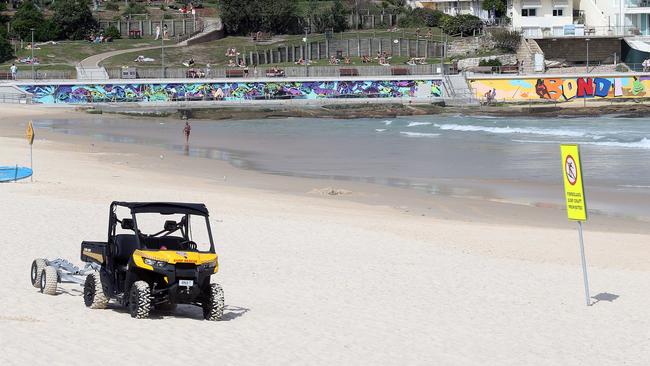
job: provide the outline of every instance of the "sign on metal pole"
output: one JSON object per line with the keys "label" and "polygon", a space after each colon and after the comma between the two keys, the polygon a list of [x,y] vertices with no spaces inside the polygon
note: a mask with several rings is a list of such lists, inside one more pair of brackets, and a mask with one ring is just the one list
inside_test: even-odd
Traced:
{"label": "sign on metal pole", "polygon": [[583,239],[582,226],[582,222],[587,220],[587,206],[584,191],[582,169],[579,151],[579,146],[575,144],[562,144],[561,150],[563,169],[563,175],[567,213],[568,219],[577,222],[578,226],[580,249],[583,273],[585,293],[585,298],[587,306],[591,304],[589,292],[588,278]]}
{"label": "sign on metal pole", "polygon": [[33,181],[33,144],[35,136],[35,134],[32,121],[29,121],[29,122],[26,129],[26,137],[30,145],[30,169],[32,170],[32,174],[30,176],[30,181],[34,182]]}

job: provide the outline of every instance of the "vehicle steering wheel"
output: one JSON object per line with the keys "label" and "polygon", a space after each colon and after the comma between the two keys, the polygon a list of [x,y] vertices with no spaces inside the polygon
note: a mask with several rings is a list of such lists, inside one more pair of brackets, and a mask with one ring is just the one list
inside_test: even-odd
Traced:
{"label": "vehicle steering wheel", "polygon": [[197,249],[197,245],[194,241],[190,240],[186,240],[179,243],[179,245],[182,249],[187,250],[195,250]]}

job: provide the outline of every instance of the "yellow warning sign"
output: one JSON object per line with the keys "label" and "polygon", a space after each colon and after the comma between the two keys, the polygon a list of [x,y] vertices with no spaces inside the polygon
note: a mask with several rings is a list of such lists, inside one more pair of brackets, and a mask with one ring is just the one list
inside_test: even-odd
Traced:
{"label": "yellow warning sign", "polygon": [[580,164],[579,148],[576,144],[566,145],[562,144],[561,150],[563,169],[563,174],[565,193],[567,213],[569,220],[583,221],[587,221],[587,211],[586,198],[584,192],[581,162]]}
{"label": "yellow warning sign", "polygon": [[26,133],[26,137],[30,145],[32,145],[34,140],[35,135],[33,126],[32,121],[30,121],[27,126]]}

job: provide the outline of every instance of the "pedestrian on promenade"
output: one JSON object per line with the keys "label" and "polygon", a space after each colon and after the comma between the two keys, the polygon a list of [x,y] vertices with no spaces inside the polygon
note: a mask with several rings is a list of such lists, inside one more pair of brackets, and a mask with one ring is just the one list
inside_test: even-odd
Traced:
{"label": "pedestrian on promenade", "polygon": [[185,137],[186,143],[187,146],[189,143],[189,139],[191,131],[191,126],[189,122],[190,121],[186,121],[183,131]]}
{"label": "pedestrian on promenade", "polygon": [[10,68],[10,69],[12,80],[16,80],[17,68],[15,64],[13,62]]}

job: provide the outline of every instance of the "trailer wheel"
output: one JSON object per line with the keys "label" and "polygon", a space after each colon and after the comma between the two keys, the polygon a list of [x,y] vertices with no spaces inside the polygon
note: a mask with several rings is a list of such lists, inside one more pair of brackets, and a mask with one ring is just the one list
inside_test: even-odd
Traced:
{"label": "trailer wheel", "polygon": [[107,307],[109,301],[108,297],[104,293],[99,272],[95,271],[87,275],[84,285],[84,302],[86,306],[92,309],[103,309]]}
{"label": "trailer wheel", "polygon": [[46,262],[45,259],[39,258],[33,260],[31,267],[30,276],[30,277],[32,285],[36,288],[40,287],[41,278],[41,274],[43,270],[46,266]]}
{"label": "trailer wheel", "polygon": [[219,320],[223,317],[224,303],[224,295],[222,287],[218,284],[212,284],[207,288],[206,301],[202,303],[204,317],[206,320],[215,321]]}
{"label": "trailer wheel", "polygon": [[144,281],[136,281],[132,286],[130,292],[128,308],[130,313],[133,318],[142,319],[148,318],[152,306],[151,301],[151,290],[148,283]]}
{"label": "trailer wheel", "polygon": [[40,286],[40,292],[49,295],[55,295],[56,293],[58,281],[58,276],[57,269],[52,266],[47,266],[41,271]]}

